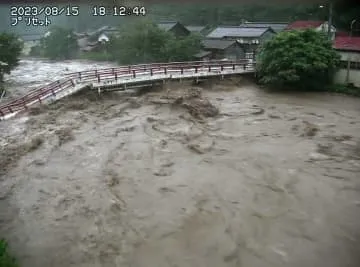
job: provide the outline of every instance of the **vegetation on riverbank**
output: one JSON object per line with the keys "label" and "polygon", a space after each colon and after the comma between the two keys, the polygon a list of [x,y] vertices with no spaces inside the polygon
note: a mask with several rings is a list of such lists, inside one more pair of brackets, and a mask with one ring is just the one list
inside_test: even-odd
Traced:
{"label": "vegetation on riverbank", "polygon": [[19,266],[16,260],[9,252],[8,247],[8,243],[3,239],[1,239],[0,242],[0,267],[17,267]]}
{"label": "vegetation on riverbank", "polygon": [[7,33],[3,32],[4,33],[0,33],[0,96],[3,94],[4,90],[3,86],[3,82],[4,74],[9,74],[11,70],[15,68],[18,64],[19,63],[19,59],[23,46],[23,45],[18,39],[16,35],[11,33]]}
{"label": "vegetation on riverbank", "polygon": [[300,90],[318,90],[317,88],[327,87],[332,84],[334,74],[337,70],[340,64],[340,55],[333,49],[331,41],[329,41],[326,35],[311,29],[300,31],[287,31],[281,32],[270,40],[264,43],[259,52],[257,59],[257,73],[260,83],[270,86],[274,86],[278,88],[292,88]]}
{"label": "vegetation on riverbank", "polygon": [[332,84],[326,87],[325,88],[326,91],[335,93],[344,94],[346,95],[360,97],[360,87],[356,87],[352,85],[336,84]]}

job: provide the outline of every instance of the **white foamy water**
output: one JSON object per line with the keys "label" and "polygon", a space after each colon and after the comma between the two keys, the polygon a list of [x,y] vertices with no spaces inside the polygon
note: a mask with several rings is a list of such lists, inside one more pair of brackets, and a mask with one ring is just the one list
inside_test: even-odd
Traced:
{"label": "white foamy water", "polygon": [[20,61],[19,66],[12,71],[10,75],[5,75],[5,80],[7,84],[7,88],[10,93],[11,98],[24,94],[30,90],[52,82],[61,78],[66,74],[81,71],[114,67],[118,66],[117,64],[109,62],[95,62],[83,60],[54,61],[36,59],[24,59]]}

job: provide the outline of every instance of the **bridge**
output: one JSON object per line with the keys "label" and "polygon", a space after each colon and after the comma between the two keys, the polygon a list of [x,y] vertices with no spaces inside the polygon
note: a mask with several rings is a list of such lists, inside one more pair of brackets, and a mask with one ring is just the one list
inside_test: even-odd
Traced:
{"label": "bridge", "polygon": [[204,61],[182,62],[147,64],[125,66],[96,70],[91,70],[67,74],[61,79],[36,89],[30,91],[25,95],[10,102],[4,105],[0,106],[0,120],[4,120],[13,117],[18,114],[29,109],[32,106],[36,104],[48,104],[80,91],[84,89],[95,90],[99,93],[108,91],[121,90],[126,90],[135,87],[139,87],[160,82],[164,83],[168,80],[196,79],[218,76],[222,78],[227,75],[234,75],[248,73],[254,73],[254,63],[249,63],[249,60],[225,61],[218,60],[216,61]]}

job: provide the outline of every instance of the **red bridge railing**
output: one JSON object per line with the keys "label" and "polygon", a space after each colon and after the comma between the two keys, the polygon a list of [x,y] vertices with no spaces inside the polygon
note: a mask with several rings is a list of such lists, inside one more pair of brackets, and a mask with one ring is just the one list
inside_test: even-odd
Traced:
{"label": "red bridge railing", "polygon": [[204,61],[182,62],[145,64],[126,66],[122,66],[115,68],[109,68],[98,70],[91,70],[66,74],[64,79],[56,81],[31,91],[25,95],[6,104],[7,105],[0,106],[0,117],[16,112],[22,111],[27,109],[29,104],[36,102],[41,102],[45,99],[69,88],[75,86],[74,80],[81,83],[90,82],[100,82],[104,80],[115,80],[123,78],[134,78],[138,75],[145,74],[151,76],[157,74],[180,73],[182,74],[187,71],[194,71],[195,73],[200,70],[212,71],[212,68],[220,68],[222,71],[225,67],[235,69],[236,66],[242,66],[245,70],[249,65],[248,60],[228,61],[219,60],[215,61]]}

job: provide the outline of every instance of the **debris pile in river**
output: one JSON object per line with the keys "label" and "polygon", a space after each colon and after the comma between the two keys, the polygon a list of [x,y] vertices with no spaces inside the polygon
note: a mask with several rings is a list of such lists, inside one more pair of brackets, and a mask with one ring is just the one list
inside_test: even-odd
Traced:
{"label": "debris pile in river", "polygon": [[178,104],[187,109],[191,115],[197,118],[208,117],[213,117],[219,114],[219,111],[217,107],[216,107],[207,99],[202,98],[202,88],[193,87],[189,89],[188,89],[184,96],[181,96],[177,98],[174,102],[174,104]]}

